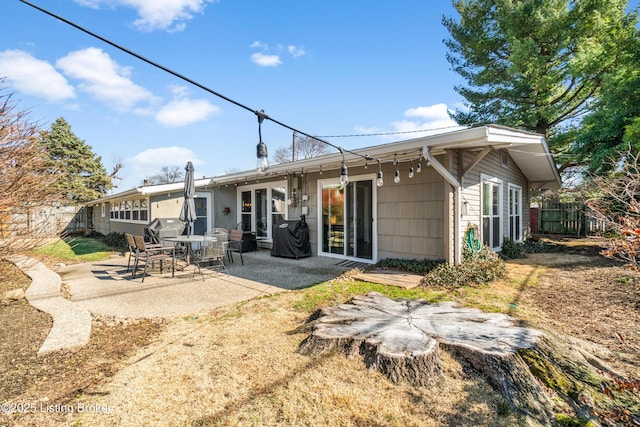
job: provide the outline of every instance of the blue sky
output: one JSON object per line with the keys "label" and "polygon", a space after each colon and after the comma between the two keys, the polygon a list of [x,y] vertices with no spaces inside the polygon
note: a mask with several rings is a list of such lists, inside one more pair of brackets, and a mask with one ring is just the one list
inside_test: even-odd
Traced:
{"label": "blue sky", "polygon": [[[442,40],[448,35],[441,23],[442,16],[455,14],[449,1],[401,1],[327,0],[323,1],[189,0],[31,0],[38,5],[224,95],[302,131],[317,136],[391,132],[454,127],[446,111],[461,106],[462,100],[453,87],[463,81],[450,69]],[[117,158],[125,162],[117,192],[139,185],[144,177],[158,172],[162,166],[194,164],[197,177],[219,175],[231,168],[244,170],[254,168],[258,130],[256,116],[15,0],[4,0],[0,23],[0,76],[6,77],[3,93],[12,92],[21,109],[31,110],[30,118],[46,129],[59,117],[64,117],[76,135],[92,147],[109,170]],[[325,139],[350,149],[417,137],[419,133],[399,135]],[[291,143],[292,132],[266,120],[261,130],[270,152]]]}

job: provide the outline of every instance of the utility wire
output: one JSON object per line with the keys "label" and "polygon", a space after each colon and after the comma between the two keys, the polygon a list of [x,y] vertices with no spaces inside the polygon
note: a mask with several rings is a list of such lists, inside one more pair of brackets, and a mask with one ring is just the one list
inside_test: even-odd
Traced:
{"label": "utility wire", "polygon": [[292,127],[269,116],[262,111],[258,111],[207,87],[181,74],[147,58],[125,47],[95,33],[65,18],[26,0],[18,0],[21,2],[41,12],[65,23],[126,53],[139,59],[144,62],[170,74],[239,107],[251,112],[257,116],[260,122],[264,119],[268,119],[274,123],[292,131],[317,140],[342,152],[346,152],[363,158],[367,160],[374,160],[374,158],[368,155],[363,155],[341,147]]}

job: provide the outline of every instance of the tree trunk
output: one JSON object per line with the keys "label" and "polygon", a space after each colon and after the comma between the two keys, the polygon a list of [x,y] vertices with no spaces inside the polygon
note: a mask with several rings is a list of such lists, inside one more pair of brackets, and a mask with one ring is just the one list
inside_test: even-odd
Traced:
{"label": "tree trunk", "polygon": [[494,389],[501,393],[509,407],[534,419],[542,425],[548,425],[554,418],[555,407],[551,397],[557,393],[582,417],[593,420],[592,396],[604,378],[593,368],[604,369],[615,375],[600,359],[575,348],[575,344],[545,335],[536,330],[517,326],[515,320],[503,314],[485,313],[476,309],[459,307],[452,303],[431,304],[422,300],[391,300],[377,293],[371,293],[365,296],[355,296],[351,302],[320,310],[310,321],[312,332],[300,345],[300,352],[314,357],[334,351],[340,351],[351,357],[361,355],[366,365],[383,373],[394,383],[407,383],[417,386],[428,385],[442,373],[439,351],[442,348],[483,374]]}

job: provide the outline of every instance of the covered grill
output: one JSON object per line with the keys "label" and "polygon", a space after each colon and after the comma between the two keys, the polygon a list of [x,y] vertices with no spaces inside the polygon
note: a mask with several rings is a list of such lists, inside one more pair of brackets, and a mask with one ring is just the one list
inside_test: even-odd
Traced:
{"label": "covered grill", "polygon": [[288,220],[290,221],[281,220],[273,229],[273,244],[271,254],[272,256],[281,257],[298,258],[311,256],[311,250],[309,232],[309,228],[303,215],[299,220]]}
{"label": "covered grill", "polygon": [[154,218],[144,229],[145,235],[150,242],[156,243],[160,243],[160,239],[163,237],[176,237],[185,233],[185,224],[178,218]]}

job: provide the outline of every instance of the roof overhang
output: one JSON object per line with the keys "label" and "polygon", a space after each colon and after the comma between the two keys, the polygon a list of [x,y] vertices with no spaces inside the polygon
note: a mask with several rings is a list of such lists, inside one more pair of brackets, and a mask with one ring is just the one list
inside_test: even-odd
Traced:
{"label": "roof overhang", "polygon": [[[531,188],[559,189],[561,185],[561,179],[544,136],[537,134],[497,125],[487,125],[480,127],[464,129],[451,132],[353,150],[357,155],[345,152],[344,161],[349,166],[363,163],[363,156],[367,155],[374,159],[378,158],[385,162],[394,160],[405,161],[412,159],[417,160],[426,146],[433,156],[437,156],[449,150],[481,150],[488,148],[508,150],[513,160],[529,181]],[[272,166],[266,175],[258,175],[256,171],[246,171],[212,178],[212,184],[231,183],[259,177],[264,178],[299,171],[312,172],[320,170],[330,170],[339,168],[343,160],[342,154],[336,153],[284,163]]]}
{"label": "roof overhang", "polygon": [[[112,194],[90,202],[88,204],[96,204],[108,202],[115,199],[119,200],[159,194],[180,191],[184,190],[184,182],[171,183],[154,185],[149,185],[137,187],[126,191]],[[194,181],[196,189],[206,187],[212,184],[212,178],[205,178],[203,179],[198,179]]]}

